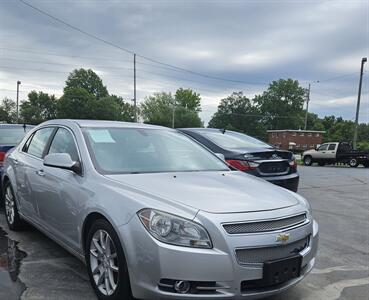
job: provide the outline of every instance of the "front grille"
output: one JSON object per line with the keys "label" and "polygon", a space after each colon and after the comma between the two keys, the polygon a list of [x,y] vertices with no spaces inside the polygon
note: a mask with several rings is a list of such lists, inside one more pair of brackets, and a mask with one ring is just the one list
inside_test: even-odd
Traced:
{"label": "front grille", "polygon": [[296,225],[304,223],[306,220],[306,214],[301,214],[294,216],[290,217],[276,220],[253,222],[236,223],[230,224],[224,224],[223,226],[227,233],[232,234],[260,233],[265,232],[280,230],[290,227],[296,226]]}
{"label": "front grille", "polygon": [[293,256],[299,253],[307,248],[309,244],[309,237],[287,244],[283,245],[271,246],[259,248],[240,249],[236,249],[236,257],[239,264],[261,264],[267,261],[276,260]]}
{"label": "front grille", "polygon": [[283,173],[288,172],[289,164],[287,161],[271,161],[269,162],[263,162],[260,164],[258,168],[260,172],[266,174],[270,174]]}

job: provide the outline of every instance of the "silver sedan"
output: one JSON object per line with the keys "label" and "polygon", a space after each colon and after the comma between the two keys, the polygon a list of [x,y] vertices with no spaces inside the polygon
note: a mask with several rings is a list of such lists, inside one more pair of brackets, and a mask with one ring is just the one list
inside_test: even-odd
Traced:
{"label": "silver sedan", "polygon": [[303,279],[313,269],[318,242],[318,226],[312,216],[308,202],[299,195],[242,172],[231,171],[223,160],[193,140],[174,130],[162,127],[130,123],[75,120],[54,120],[41,124],[28,133],[22,142],[7,155],[2,178],[7,220],[10,230],[20,230],[27,221],[86,263],[92,286],[100,299],[129,299],[133,297],[143,299],[255,299],[281,292]]}

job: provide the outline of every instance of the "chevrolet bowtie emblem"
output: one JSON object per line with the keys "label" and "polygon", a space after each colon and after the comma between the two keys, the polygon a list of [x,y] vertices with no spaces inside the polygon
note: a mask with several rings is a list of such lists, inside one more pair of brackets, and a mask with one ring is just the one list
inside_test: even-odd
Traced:
{"label": "chevrolet bowtie emblem", "polygon": [[281,233],[276,236],[276,241],[279,242],[287,242],[289,240],[290,236],[290,234],[288,233]]}

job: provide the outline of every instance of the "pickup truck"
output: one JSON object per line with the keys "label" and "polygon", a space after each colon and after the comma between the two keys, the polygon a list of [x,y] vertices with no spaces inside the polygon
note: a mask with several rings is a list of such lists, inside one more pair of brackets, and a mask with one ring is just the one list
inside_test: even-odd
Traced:
{"label": "pickup truck", "polygon": [[304,165],[311,166],[315,162],[322,166],[326,164],[333,164],[339,162],[349,164],[350,167],[356,167],[362,163],[365,167],[369,167],[369,153],[361,151],[353,150],[350,144],[346,142],[329,142],[321,145],[315,149],[309,150],[304,152],[302,158]]}

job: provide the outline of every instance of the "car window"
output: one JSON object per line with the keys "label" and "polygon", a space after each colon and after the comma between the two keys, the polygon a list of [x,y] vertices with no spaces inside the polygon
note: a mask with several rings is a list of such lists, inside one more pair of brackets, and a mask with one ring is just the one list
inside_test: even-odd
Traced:
{"label": "car window", "polygon": [[26,152],[39,158],[42,158],[45,147],[51,135],[55,128],[49,127],[48,128],[44,128],[39,130],[35,132]]}
{"label": "car window", "polygon": [[14,145],[18,144],[29,130],[31,128],[16,127],[18,128],[1,128],[0,126],[0,145]]}
{"label": "car window", "polygon": [[65,153],[69,154],[72,160],[75,161],[79,161],[78,151],[74,139],[72,135],[67,129],[63,128],[59,128],[54,137],[51,143],[50,148],[48,154],[55,153]]}
{"label": "car window", "polygon": [[335,150],[336,146],[336,144],[330,144],[328,148],[328,150]]}
{"label": "car window", "polygon": [[201,134],[219,146],[225,149],[253,148],[271,148],[271,146],[257,139],[241,133],[230,131],[225,131],[224,133],[220,131],[201,131],[200,135]]}
{"label": "car window", "polygon": [[186,136],[180,133],[174,131],[163,129],[119,128],[86,128],[84,131],[85,138],[92,158],[95,166],[101,173],[142,173],[188,171],[206,171],[229,170],[226,164],[220,160],[203,147]]}
{"label": "car window", "polygon": [[321,145],[318,149],[318,151],[322,151],[327,150],[328,146],[328,144],[325,144]]}

